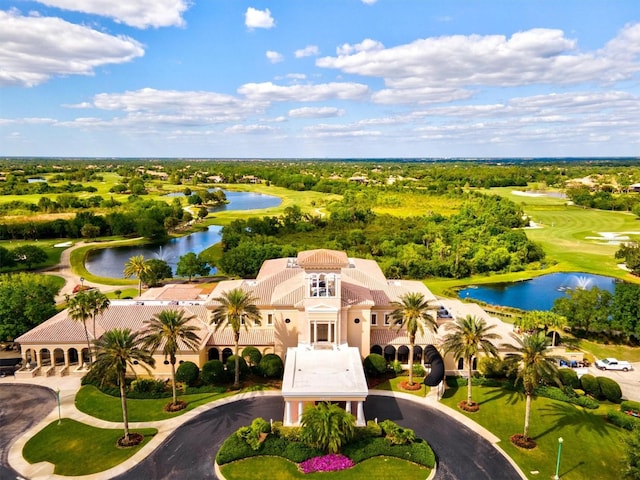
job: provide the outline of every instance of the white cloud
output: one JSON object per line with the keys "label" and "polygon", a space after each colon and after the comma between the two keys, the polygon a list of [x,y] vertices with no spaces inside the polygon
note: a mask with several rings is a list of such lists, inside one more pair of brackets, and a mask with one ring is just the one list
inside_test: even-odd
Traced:
{"label": "white cloud", "polygon": [[23,86],[33,86],[43,83],[53,76],[68,75],[92,75],[95,68],[105,65],[125,63],[144,55],[144,49],[137,41],[125,36],[112,36],[83,26],[70,23],[55,17],[22,16],[16,11],[0,11],[0,86],[18,85]]}
{"label": "white cloud", "polygon": [[588,52],[578,50],[576,41],[565,37],[561,30],[540,28],[515,33],[509,38],[502,35],[457,35],[427,38],[390,48],[385,48],[378,42],[368,39],[357,45],[343,45],[337,49],[337,56],[320,58],[315,63],[320,67],[338,69],[346,73],[383,78],[387,87],[396,89],[434,87],[439,87],[445,84],[450,88],[477,86],[496,86],[503,87],[542,84],[575,84],[587,82],[599,83],[627,79],[640,70],[636,57],[640,50],[640,25],[632,25],[624,28],[617,37],[600,50]]}
{"label": "white cloud", "polygon": [[138,28],[177,26],[183,26],[185,22],[182,17],[183,13],[190,7],[190,2],[185,0],[59,0],[35,0],[40,3],[62,9],[76,11],[113,18],[116,22],[123,23]]}
{"label": "white cloud", "polygon": [[319,55],[320,52],[318,47],[314,45],[309,45],[305,47],[306,48],[296,50],[294,54],[296,58],[300,58]]}
{"label": "white cloud", "polygon": [[343,116],[345,112],[343,109],[339,109],[334,107],[303,107],[301,108],[293,109],[288,112],[289,117],[296,118],[326,118]]}
{"label": "white cloud", "polygon": [[241,99],[228,95],[203,91],[179,91],[145,88],[140,90],[121,93],[104,93],[94,96],[93,106],[101,110],[126,112],[127,117],[122,121],[145,124],[206,125],[240,121],[252,115],[263,113],[269,103]]}
{"label": "white cloud", "polygon": [[224,129],[224,133],[231,134],[269,134],[273,133],[278,130],[272,127],[265,125],[254,124],[252,125],[235,125],[231,127]]}
{"label": "white cloud", "polygon": [[375,92],[372,96],[372,100],[377,103],[384,104],[418,104],[441,103],[447,103],[458,100],[467,99],[474,95],[471,91],[460,89],[450,88],[424,87],[422,88],[390,89],[385,89]]}
{"label": "white cloud", "polygon": [[363,3],[367,5],[372,5],[376,3],[378,1],[376,0],[362,0],[362,4]]}
{"label": "white cloud", "polygon": [[282,86],[276,85],[271,82],[265,82],[261,83],[248,83],[241,86],[237,92],[251,100],[262,101],[298,101],[302,102],[321,101],[333,99],[354,100],[362,99],[369,94],[369,88],[367,85],[355,83],[329,83],[313,85],[298,85]]}
{"label": "white cloud", "polygon": [[284,56],[278,52],[269,50],[266,53],[267,60],[268,58],[271,63],[278,63],[283,61],[284,60]]}
{"label": "white cloud", "polygon": [[269,9],[261,10],[256,9],[251,7],[248,7],[245,13],[245,25],[250,29],[260,28],[269,29],[275,27],[275,22],[273,18]]}
{"label": "white cloud", "polygon": [[359,125],[351,124],[317,124],[317,125],[306,127],[304,128],[305,136],[309,138],[345,138],[352,137],[356,138],[365,137],[380,137],[383,133],[377,130],[363,130]]}

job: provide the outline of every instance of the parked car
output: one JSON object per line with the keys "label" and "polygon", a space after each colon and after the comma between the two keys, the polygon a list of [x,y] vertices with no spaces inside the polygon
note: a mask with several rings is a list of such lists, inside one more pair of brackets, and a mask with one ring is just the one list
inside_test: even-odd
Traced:
{"label": "parked car", "polygon": [[615,370],[628,371],[633,369],[632,365],[629,362],[615,359],[616,358],[606,358],[601,360],[597,360],[595,363],[596,367],[601,370]]}

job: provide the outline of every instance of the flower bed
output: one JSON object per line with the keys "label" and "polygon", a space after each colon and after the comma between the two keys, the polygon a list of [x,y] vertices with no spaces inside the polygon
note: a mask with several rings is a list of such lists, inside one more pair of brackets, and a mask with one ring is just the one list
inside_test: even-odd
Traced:
{"label": "flower bed", "polygon": [[325,472],[345,470],[354,466],[354,462],[349,458],[343,455],[337,454],[329,454],[324,456],[314,457],[299,464],[299,469],[304,473]]}

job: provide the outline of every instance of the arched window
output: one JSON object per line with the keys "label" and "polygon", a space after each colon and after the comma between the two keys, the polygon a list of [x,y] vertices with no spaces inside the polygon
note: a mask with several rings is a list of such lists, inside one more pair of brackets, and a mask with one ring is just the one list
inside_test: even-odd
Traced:
{"label": "arched window", "polygon": [[422,357],[423,351],[421,346],[415,345],[414,348],[414,356],[413,361],[416,363],[421,363],[422,361]]}
{"label": "arched window", "polygon": [[208,360],[220,360],[220,354],[218,349],[216,348],[210,348],[208,351]]}
{"label": "arched window", "polygon": [[233,351],[229,348],[225,348],[222,352],[222,362],[226,364],[227,359],[231,356],[233,355]]}
{"label": "arched window", "polygon": [[464,360],[463,358],[459,358],[458,360],[457,367],[458,370],[462,370],[464,367]]}
{"label": "arched window", "polygon": [[403,364],[407,364],[408,362],[409,353],[409,349],[407,346],[403,345],[398,348],[398,361]]}
{"label": "arched window", "polygon": [[383,354],[383,350],[381,346],[377,345],[373,345],[370,350],[370,353],[373,353],[381,355]]}
{"label": "arched window", "polygon": [[387,362],[391,362],[395,361],[395,357],[396,351],[395,347],[391,346],[392,345],[387,345],[384,349],[384,355],[385,359]]}
{"label": "arched window", "polygon": [[335,275],[333,274],[315,273],[310,275],[310,296],[315,297],[331,297],[335,296]]}

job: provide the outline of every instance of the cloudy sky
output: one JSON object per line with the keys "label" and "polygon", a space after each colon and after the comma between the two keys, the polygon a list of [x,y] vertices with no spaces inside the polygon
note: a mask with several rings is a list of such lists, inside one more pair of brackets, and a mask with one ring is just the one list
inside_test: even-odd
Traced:
{"label": "cloudy sky", "polygon": [[634,0],[146,0],[0,0],[0,156],[237,157],[378,157],[640,156],[640,1]]}

